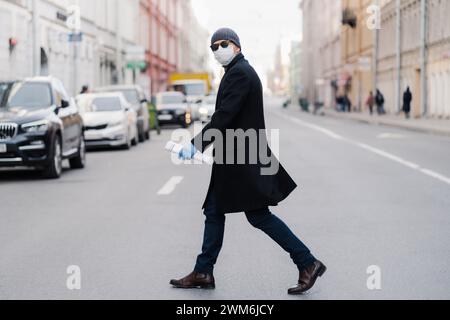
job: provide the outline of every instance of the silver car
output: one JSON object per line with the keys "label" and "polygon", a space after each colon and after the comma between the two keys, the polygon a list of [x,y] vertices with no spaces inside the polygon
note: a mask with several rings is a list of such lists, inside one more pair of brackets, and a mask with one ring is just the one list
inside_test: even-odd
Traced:
{"label": "silver car", "polygon": [[138,117],[138,130],[139,142],[143,142],[150,139],[150,126],[148,106],[148,101],[142,88],[138,85],[114,85],[112,86],[104,87],[95,89],[94,92],[100,93],[101,92],[119,92],[123,94],[125,98],[132,106],[136,112]]}
{"label": "silver car", "polygon": [[85,141],[87,147],[122,147],[126,149],[130,149],[132,145],[136,145],[139,139],[138,135],[137,116],[136,112],[121,93],[100,93],[96,94],[89,94],[79,95],[76,99],[84,123],[85,131]]}

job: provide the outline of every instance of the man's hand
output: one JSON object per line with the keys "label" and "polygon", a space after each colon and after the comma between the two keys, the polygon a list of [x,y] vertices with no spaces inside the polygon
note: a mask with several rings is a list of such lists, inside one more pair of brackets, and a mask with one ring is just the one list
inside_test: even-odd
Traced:
{"label": "man's hand", "polygon": [[194,145],[190,144],[188,147],[184,147],[183,150],[180,151],[179,155],[179,159],[182,160],[192,160],[197,152],[197,150]]}

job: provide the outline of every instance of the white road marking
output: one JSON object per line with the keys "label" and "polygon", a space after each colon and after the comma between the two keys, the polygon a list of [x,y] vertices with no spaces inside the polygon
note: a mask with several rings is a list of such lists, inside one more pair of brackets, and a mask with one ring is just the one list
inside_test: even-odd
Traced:
{"label": "white road marking", "polygon": [[405,139],[406,137],[404,135],[392,133],[382,133],[377,136],[378,139]]}
{"label": "white road marking", "polygon": [[297,118],[294,118],[286,116],[282,114],[281,114],[276,113],[280,116],[286,119],[296,123],[298,124],[309,128],[320,132],[334,139],[339,140],[343,140],[345,139],[341,136],[328,129],[303,121]]}
{"label": "white road marking", "polygon": [[403,159],[397,156],[391,154],[380,149],[378,149],[366,144],[357,142],[355,141],[356,142],[349,140],[348,141],[366,150],[386,158],[399,163],[405,166],[415,170],[419,170],[420,166],[416,164]]}
{"label": "white road marking", "polygon": [[299,119],[290,117],[285,115],[278,112],[272,112],[277,115],[296,124],[315,130],[324,134],[334,139],[349,143],[359,147],[365,150],[373,153],[390,160],[398,163],[404,166],[422,173],[423,174],[433,178],[450,185],[450,178],[445,176],[441,174],[428,169],[423,168],[419,165],[392,154],[388,152],[382,150],[360,142],[346,138],[328,129],[319,126],[314,124],[309,123]]}
{"label": "white road marking", "polygon": [[423,169],[423,167],[420,171],[425,174],[429,176],[437,179],[442,181],[442,182],[446,183],[450,185],[450,178],[447,177],[433,171],[428,169]]}
{"label": "white road marking", "polygon": [[180,176],[175,176],[171,178],[170,178],[168,182],[159,190],[157,194],[161,196],[164,196],[169,195],[175,190],[177,185],[181,183],[183,181],[184,177]]}

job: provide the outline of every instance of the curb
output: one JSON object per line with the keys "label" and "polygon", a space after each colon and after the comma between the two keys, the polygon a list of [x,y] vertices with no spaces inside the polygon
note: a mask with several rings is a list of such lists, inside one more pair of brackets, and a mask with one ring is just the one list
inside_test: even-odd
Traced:
{"label": "curb", "polygon": [[391,121],[388,119],[374,119],[353,117],[339,114],[325,110],[323,113],[326,117],[329,117],[337,119],[343,119],[363,123],[371,125],[386,126],[396,128],[404,129],[410,131],[418,132],[423,133],[444,136],[450,136],[450,125],[448,129],[428,127],[422,127],[416,126],[410,123],[399,123],[396,121]]}

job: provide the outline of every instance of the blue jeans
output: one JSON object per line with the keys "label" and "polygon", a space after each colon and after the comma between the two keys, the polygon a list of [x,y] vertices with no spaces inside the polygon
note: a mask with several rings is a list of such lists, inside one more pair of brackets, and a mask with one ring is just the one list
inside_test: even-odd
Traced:
{"label": "blue jeans", "polygon": [[[246,212],[246,217],[251,225],[267,234],[273,240],[288,253],[293,261],[297,266],[300,271],[312,264],[316,260],[309,250],[293,233],[286,224],[270,212],[269,208],[262,208],[264,209],[254,211]],[[225,214],[217,212],[214,194],[211,192],[208,197],[204,212],[206,217],[202,253],[198,256],[196,265],[194,270],[199,273],[208,274],[213,274],[214,268],[223,244],[224,233],[225,229]]]}

